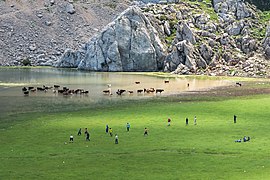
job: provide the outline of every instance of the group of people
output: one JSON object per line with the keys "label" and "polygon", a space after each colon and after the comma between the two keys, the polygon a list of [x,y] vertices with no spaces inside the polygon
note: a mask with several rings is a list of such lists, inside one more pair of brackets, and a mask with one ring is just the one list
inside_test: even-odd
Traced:
{"label": "group of people", "polygon": [[249,137],[245,136],[244,137],[242,141],[242,139],[238,139],[234,141],[237,142],[243,142],[241,141],[246,142],[250,141],[250,137],[248,136]]}
{"label": "group of people", "polygon": [[[113,129],[111,128],[107,125],[106,124],[105,130],[106,134],[109,134],[112,138],[113,134]],[[89,133],[87,128],[85,128],[85,132],[84,132],[86,140],[86,141],[90,141],[90,133]],[[119,139],[117,134],[115,134],[115,144],[117,144],[119,143]],[[130,130],[130,125],[129,121],[126,125],[126,131],[129,132]],[[145,126],[144,132],[144,136],[148,136],[148,130]],[[243,141],[244,142],[246,142],[250,140],[250,137],[248,137],[244,136]],[[80,127],[77,134],[79,137],[82,133],[82,129]],[[194,125],[197,125],[197,118],[198,117],[194,116]],[[71,133],[70,138],[70,142],[72,142],[74,141],[74,137]],[[168,118],[168,126],[172,125],[171,124],[171,120],[172,119]],[[189,123],[189,119],[187,117],[186,119],[186,125],[190,124]],[[235,114],[234,116],[234,123],[236,123],[236,119],[237,117]],[[242,142],[242,139],[237,139],[239,140],[235,140],[235,142]]]}
{"label": "group of people", "polygon": [[[106,126],[105,131],[108,135],[108,132],[111,137],[113,136],[113,129],[111,128],[107,125]],[[89,133],[87,128],[85,128],[85,132],[84,132],[86,139],[86,141],[90,141],[90,133]],[[117,134],[115,134],[115,144],[118,144],[119,143],[119,139]],[[74,141],[74,137],[71,133],[70,138],[70,142],[73,143]],[[130,128],[130,123],[127,123],[126,126],[127,131],[129,132]],[[79,136],[81,136],[82,132],[82,130],[80,127],[77,134]],[[144,134],[147,135],[148,135],[146,128],[145,127],[145,131]]]}
{"label": "group of people", "polygon": [[[194,120],[194,125],[197,125],[197,119],[195,115]],[[168,118],[168,126],[172,125],[171,124],[171,120],[172,119]],[[190,124],[189,123],[189,119],[187,117],[186,119],[186,125]]]}
{"label": "group of people", "polygon": [[[85,132],[84,132],[86,140],[86,141],[90,141],[90,133],[89,133],[87,128],[85,128]],[[71,133],[70,138],[70,142],[73,143],[74,141],[74,137]],[[81,136],[82,132],[80,131],[82,131],[80,127],[77,134],[79,136]]]}

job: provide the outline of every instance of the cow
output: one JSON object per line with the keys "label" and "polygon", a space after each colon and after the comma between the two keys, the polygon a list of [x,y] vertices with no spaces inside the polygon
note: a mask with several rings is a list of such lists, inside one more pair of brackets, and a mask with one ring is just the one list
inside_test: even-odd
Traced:
{"label": "cow", "polygon": [[121,94],[123,93],[127,90],[119,89],[121,90],[118,89],[116,93],[119,95],[123,95]]}
{"label": "cow", "polygon": [[164,89],[156,89],[156,93],[160,93],[164,91]]}
{"label": "cow", "polygon": [[24,95],[29,95],[29,91],[24,91],[24,93],[23,91]]}
{"label": "cow", "polygon": [[41,87],[37,87],[37,90],[40,91],[45,91],[45,89]]}
{"label": "cow", "polygon": [[140,82],[138,81],[136,81],[135,84],[140,84]]}
{"label": "cow", "polygon": [[238,82],[237,82],[236,81],[236,86],[240,86],[241,88],[242,84]]}
{"label": "cow", "polygon": [[136,93],[141,93],[145,90],[140,89],[136,91],[138,92]]}
{"label": "cow", "polygon": [[169,83],[169,80],[165,80],[164,83]]}

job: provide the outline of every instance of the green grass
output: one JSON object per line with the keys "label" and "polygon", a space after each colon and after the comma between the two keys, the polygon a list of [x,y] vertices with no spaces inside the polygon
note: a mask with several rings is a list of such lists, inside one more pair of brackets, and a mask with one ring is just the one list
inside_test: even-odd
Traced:
{"label": "green grass", "polygon": [[[121,102],[116,104],[93,107],[76,111],[72,111],[52,113],[43,112],[35,113],[15,114],[11,117],[6,117],[11,119],[9,126],[0,126],[1,157],[0,170],[0,179],[252,179],[270,179],[269,128],[270,124],[269,117],[270,98],[265,95],[250,97],[245,97],[234,99],[214,101],[187,101],[172,97],[143,101]],[[91,142],[86,142],[83,136],[76,136],[78,127],[84,128],[88,126],[91,136]],[[114,145],[114,139],[105,133],[105,124],[113,128],[114,133],[119,135],[119,145]],[[234,143],[235,139],[241,138],[245,135],[251,136],[251,142],[243,143]],[[131,122],[131,131],[127,134],[125,127],[126,122]],[[68,142],[70,133],[75,136],[75,143],[63,143]],[[149,129],[149,137],[143,137],[144,126]],[[185,117],[190,117],[190,125],[185,126]],[[169,116],[173,120],[169,128],[166,121]],[[237,123],[233,124],[233,114],[238,116]],[[193,116],[197,116],[197,126],[193,125]]]}

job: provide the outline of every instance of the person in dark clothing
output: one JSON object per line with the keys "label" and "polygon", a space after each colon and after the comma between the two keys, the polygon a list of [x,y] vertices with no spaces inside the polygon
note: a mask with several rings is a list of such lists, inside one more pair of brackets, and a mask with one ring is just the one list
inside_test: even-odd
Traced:
{"label": "person in dark clothing", "polygon": [[81,128],[79,128],[78,134],[80,137],[81,133]]}
{"label": "person in dark clothing", "polygon": [[86,134],[86,141],[90,141],[90,135],[88,131]]}
{"label": "person in dark clothing", "polygon": [[105,131],[107,134],[109,130],[109,126],[107,124],[106,127]]}
{"label": "person in dark clothing", "polygon": [[234,123],[236,123],[237,116],[235,114],[234,117]]}
{"label": "person in dark clothing", "polygon": [[188,125],[188,118],[186,118],[186,125]]}

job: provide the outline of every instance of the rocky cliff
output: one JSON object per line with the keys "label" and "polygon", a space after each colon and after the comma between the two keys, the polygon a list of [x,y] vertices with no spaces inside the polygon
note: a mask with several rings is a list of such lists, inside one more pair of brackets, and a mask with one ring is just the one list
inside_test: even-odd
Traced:
{"label": "rocky cliff", "polygon": [[165,51],[156,31],[149,21],[137,6],[132,6],[119,15],[114,21],[109,24],[96,36],[91,39],[83,48],[78,51],[67,50],[63,57],[56,64],[57,67],[78,67],[79,69],[99,71],[154,71],[163,70],[163,64],[165,56]]}
{"label": "rocky cliff", "polygon": [[[265,15],[254,6],[247,3],[241,0],[176,0],[169,3],[162,2],[161,4],[148,4],[133,2],[133,6],[125,10],[124,6],[115,6],[124,11],[120,15],[104,27],[99,26],[99,30],[92,31],[96,25],[91,26],[87,25],[81,26],[82,21],[77,21],[76,15],[80,9],[77,3],[63,2],[62,9],[53,11],[54,14],[63,13],[76,24],[73,30],[71,22],[69,28],[61,24],[64,29],[72,30],[68,39],[64,40],[63,37],[65,33],[59,35],[66,44],[57,43],[56,47],[52,41],[49,46],[53,52],[57,49],[58,54],[54,57],[48,56],[48,51],[41,53],[38,51],[43,44],[47,46],[49,44],[42,42],[38,43],[31,40],[26,46],[22,45],[22,49],[26,49],[31,52],[39,52],[28,57],[33,64],[40,65],[39,59],[45,59],[43,65],[54,65],[58,67],[74,67],[85,70],[104,71],[162,71],[180,74],[198,74],[217,75],[246,76],[250,77],[269,76],[270,42],[270,26]],[[47,14],[38,12],[36,15],[38,19],[42,18]],[[73,35],[73,31],[80,32],[80,36]],[[11,37],[15,34],[10,31]],[[48,7],[55,6],[51,3]],[[17,53],[16,58],[21,56]],[[62,57],[58,56],[63,52]],[[36,35],[40,38],[40,33]],[[44,21],[50,25],[50,22]],[[6,57],[5,54],[1,57]]]}
{"label": "rocky cliff", "polygon": [[268,27],[265,34],[266,25],[259,21],[260,17],[256,7],[244,2],[240,0],[213,0],[211,4],[204,1],[182,1],[177,3],[159,4],[138,4],[140,9],[133,7],[123,13],[100,33],[86,44],[80,51],[74,51],[68,50],[60,60],[57,65],[59,67],[69,67],[71,62],[71,66],[81,69],[104,71],[152,71],[161,70],[178,74],[198,74],[219,75],[242,76],[269,76],[269,61],[267,60],[270,56],[270,33]]}
{"label": "rocky cliff", "polygon": [[89,40],[92,36],[98,32],[114,19],[115,17],[129,7],[129,0],[54,0],[0,0],[0,65],[6,66],[23,65],[30,65],[34,66],[39,65],[46,65],[50,66],[57,61],[67,48],[78,49]]}

